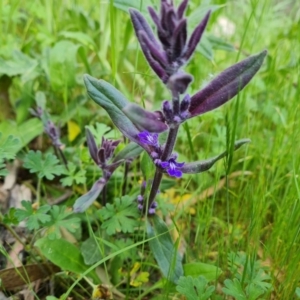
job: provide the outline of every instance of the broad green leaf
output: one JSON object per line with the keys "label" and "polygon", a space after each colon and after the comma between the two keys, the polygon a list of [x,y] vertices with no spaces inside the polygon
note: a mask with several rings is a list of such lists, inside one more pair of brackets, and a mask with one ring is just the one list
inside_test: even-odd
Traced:
{"label": "broad green leaf", "polygon": [[159,116],[155,113],[145,110],[137,105],[131,104],[118,90],[108,83],[102,80],[98,80],[88,75],[84,75],[84,80],[89,96],[99,105],[106,110],[116,127],[127,137],[132,141],[142,145],[145,149],[149,149],[148,145],[141,144],[138,138],[139,132],[146,130],[152,132],[161,132],[167,129],[167,127],[165,123],[159,120]]}
{"label": "broad green leaf", "polygon": [[186,276],[191,276],[195,278],[201,275],[205,277],[208,281],[216,280],[222,273],[221,269],[213,265],[204,263],[197,262],[193,263],[183,264],[184,274]]}
{"label": "broad green leaf", "polygon": [[79,250],[76,246],[65,240],[61,239],[51,240],[47,238],[43,238],[35,241],[35,246],[39,248],[43,255],[53,263],[58,266],[63,270],[70,271],[76,274],[80,274],[84,273],[87,269],[87,267],[84,263],[82,256]]}
{"label": "broad green leaf", "polygon": [[[209,159],[201,161],[198,161],[190,163],[185,163],[183,167],[181,169],[182,172],[188,174],[192,174],[204,172],[208,170],[219,160],[227,156],[228,153],[229,152],[225,151],[219,155]],[[234,150],[236,150],[240,148],[243,144],[251,142],[251,140],[249,139],[243,139],[235,142],[234,146]]]}
{"label": "broad green leaf", "polygon": [[88,75],[84,75],[84,80],[89,96],[99,105],[106,110],[112,120],[119,130],[126,136],[132,140],[138,141],[137,136],[139,131],[125,114],[122,110],[129,102],[118,90],[108,83],[102,80],[98,80]]}
{"label": "broad green leaf", "polygon": [[183,272],[182,259],[175,246],[173,242],[167,226],[158,216],[154,216],[154,217],[148,220],[147,226],[147,230],[148,238],[152,238],[149,242],[150,248],[159,266],[161,271],[166,278],[172,282],[176,284],[181,276],[183,276]]}
{"label": "broad green leaf", "polygon": [[32,140],[43,132],[43,126],[41,121],[36,118],[32,118],[20,124],[16,124],[15,122],[6,120],[8,121],[1,122],[0,127],[0,131],[3,135],[2,138],[6,138],[10,135],[12,135],[20,140],[20,143],[14,147],[14,153],[16,154]]}
{"label": "broad green leaf", "polygon": [[18,75],[29,76],[29,74],[33,72],[34,70],[38,65],[38,61],[34,59],[31,58],[25,54],[18,50],[14,50],[12,54],[11,58],[7,60],[0,57],[0,75],[5,74],[11,77],[14,76]]}
{"label": "broad green leaf", "polygon": [[83,242],[80,249],[86,265],[91,265],[101,260],[104,257],[101,254],[99,246],[96,241],[95,238],[91,237],[89,238]]}

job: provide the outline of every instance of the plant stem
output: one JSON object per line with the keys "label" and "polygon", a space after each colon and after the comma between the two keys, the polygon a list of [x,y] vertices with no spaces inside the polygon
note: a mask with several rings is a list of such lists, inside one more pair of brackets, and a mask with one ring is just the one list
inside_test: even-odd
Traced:
{"label": "plant stem", "polygon": [[[179,127],[179,124],[170,129],[165,147],[162,155],[160,160],[164,161],[168,160],[169,156],[171,155],[175,145],[176,140]],[[158,191],[162,178],[163,173],[161,169],[158,167],[156,167],[156,170],[150,193],[148,200],[148,207],[143,208],[145,209],[145,210],[149,208],[154,201]]]}

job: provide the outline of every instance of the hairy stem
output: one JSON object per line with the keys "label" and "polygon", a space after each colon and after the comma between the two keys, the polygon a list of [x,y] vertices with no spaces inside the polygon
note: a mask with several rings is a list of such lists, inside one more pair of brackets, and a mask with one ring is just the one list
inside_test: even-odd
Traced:
{"label": "hairy stem", "polygon": [[[170,128],[166,144],[163,152],[161,158],[162,162],[168,160],[173,151],[175,144],[178,132],[179,126],[179,124],[177,124]],[[156,197],[162,178],[163,173],[161,169],[158,167],[156,167],[156,170],[150,193],[148,200],[148,207],[143,208],[145,209],[145,210],[149,208],[154,201]],[[179,112],[179,94],[177,93],[172,93],[173,99],[173,108],[174,112],[177,108]]]}

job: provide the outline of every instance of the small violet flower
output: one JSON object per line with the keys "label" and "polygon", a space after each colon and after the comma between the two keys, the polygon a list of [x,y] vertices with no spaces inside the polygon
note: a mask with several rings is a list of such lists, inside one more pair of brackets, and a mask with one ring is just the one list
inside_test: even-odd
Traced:
{"label": "small violet flower", "polygon": [[182,172],[180,169],[183,167],[184,163],[185,162],[181,163],[176,162],[176,158],[172,157],[167,161],[164,161],[160,163],[160,166],[167,171],[168,174],[173,177],[181,178],[182,176]]}
{"label": "small violet flower", "polygon": [[155,146],[153,147],[158,147],[159,145],[158,138],[158,134],[156,133],[151,133],[147,131],[142,131],[144,132],[140,132],[138,135],[139,138],[141,143],[148,145]]}

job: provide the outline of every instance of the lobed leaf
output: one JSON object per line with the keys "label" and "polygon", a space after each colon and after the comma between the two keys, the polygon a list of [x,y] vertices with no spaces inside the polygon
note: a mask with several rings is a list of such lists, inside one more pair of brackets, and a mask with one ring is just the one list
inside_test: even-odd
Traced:
{"label": "lobed leaf", "polygon": [[250,81],[260,68],[267,53],[266,49],[258,54],[251,56],[244,60],[230,67],[220,74],[214,79],[205,87],[197,93],[191,97],[191,103],[189,108],[190,118],[204,113],[214,109],[222,105],[228,101],[240,92]]}

